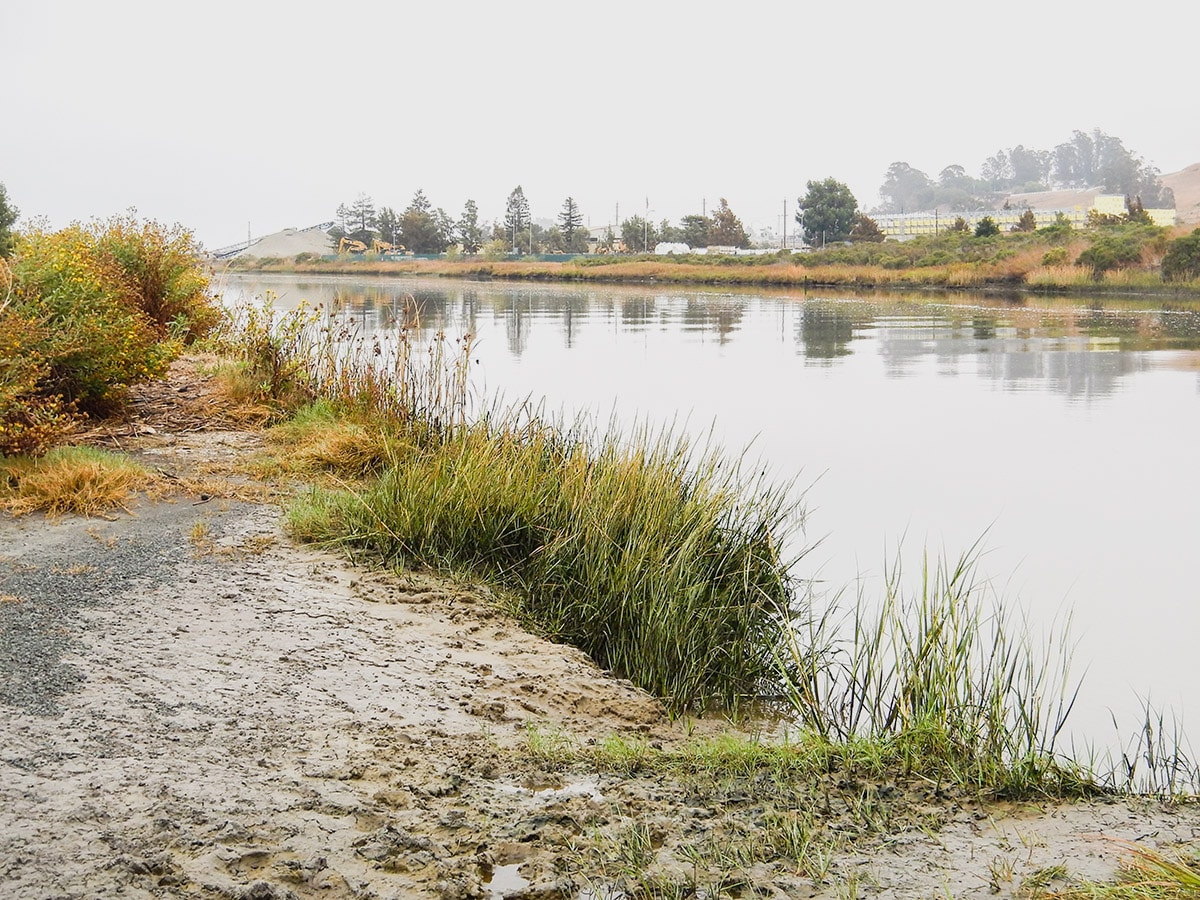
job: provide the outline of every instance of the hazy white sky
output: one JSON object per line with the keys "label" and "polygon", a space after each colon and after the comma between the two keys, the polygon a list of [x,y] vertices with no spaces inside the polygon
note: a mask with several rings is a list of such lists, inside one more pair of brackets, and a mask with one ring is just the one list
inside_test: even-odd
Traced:
{"label": "hazy white sky", "polygon": [[986,156],[1016,144],[1048,150],[1080,129],[1102,128],[1166,174],[1200,160],[1200,122],[1194,42],[1200,21],[1200,4],[1175,0],[1146,0],[1137,4],[1016,0],[987,4],[926,0],[898,3],[696,2],[496,3],[172,2],[0,0],[0,178],[24,218],[42,214],[55,226],[136,208],[141,216],[188,225],[209,248],[290,226],[302,227],[333,218],[337,205],[365,193],[399,211],[419,188],[455,218],[472,198],[485,219],[500,218],[510,189],[522,184],[536,218],[554,218],[570,194],[593,225],[636,213],[674,220],[724,196],[748,226],[779,227],[786,197],[790,217],[807,180],[832,176],[848,183],[865,209],[873,205],[888,164],[901,159],[931,175],[956,162],[975,175]]}

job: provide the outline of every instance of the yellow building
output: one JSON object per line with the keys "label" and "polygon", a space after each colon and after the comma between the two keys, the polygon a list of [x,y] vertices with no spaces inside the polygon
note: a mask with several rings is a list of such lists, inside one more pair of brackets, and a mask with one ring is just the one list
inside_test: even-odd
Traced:
{"label": "yellow building", "polygon": [[[1017,225],[1029,206],[1017,208],[944,213],[937,211],[897,214],[882,214],[872,216],[887,237],[902,240],[921,235],[935,234],[947,230],[960,216],[972,231],[984,217],[991,217],[1001,231],[1010,231]],[[1077,229],[1086,227],[1089,213],[1094,210],[1108,215],[1122,215],[1126,212],[1124,195],[1097,194],[1089,206],[1080,205],[1054,209],[1032,209],[1038,229],[1057,223],[1060,216]],[[1172,226],[1177,222],[1175,209],[1145,209],[1155,225]]]}

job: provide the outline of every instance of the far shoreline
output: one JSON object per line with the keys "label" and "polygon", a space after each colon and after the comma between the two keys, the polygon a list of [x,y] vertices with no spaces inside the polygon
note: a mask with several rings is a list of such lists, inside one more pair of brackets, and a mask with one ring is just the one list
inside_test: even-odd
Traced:
{"label": "far shoreline", "polygon": [[1130,270],[1108,274],[1099,282],[1081,272],[1076,278],[1056,278],[1057,272],[1015,272],[992,265],[965,266],[934,266],[911,269],[888,269],[878,266],[848,265],[804,265],[788,258],[772,257],[765,264],[757,258],[723,257],[704,263],[660,257],[641,256],[628,258],[583,257],[569,261],[460,259],[322,259],[298,261],[267,258],[225,268],[227,274],[293,274],[298,275],[411,276],[508,281],[615,284],[655,284],[792,289],[846,288],[856,290],[936,291],[1063,296],[1102,295],[1200,300],[1200,286],[1192,282],[1170,285],[1151,273]]}

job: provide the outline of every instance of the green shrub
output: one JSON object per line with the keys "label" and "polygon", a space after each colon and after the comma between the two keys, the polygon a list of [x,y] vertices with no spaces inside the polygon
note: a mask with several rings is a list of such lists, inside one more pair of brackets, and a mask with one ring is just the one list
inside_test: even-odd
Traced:
{"label": "green shrub", "polygon": [[1170,243],[1162,262],[1162,274],[1165,281],[1186,281],[1200,278],[1200,228],[1196,228],[1190,234],[1176,239]]}
{"label": "green shrub", "polygon": [[1095,236],[1090,246],[1080,253],[1076,261],[1077,265],[1090,267],[1094,278],[1100,280],[1105,272],[1137,265],[1142,261],[1144,238],[1137,230],[1106,227],[1102,232]]}
{"label": "green shrub", "polygon": [[1067,249],[1062,247],[1056,247],[1046,252],[1043,256],[1041,262],[1042,266],[1057,266],[1066,265],[1070,259]]}
{"label": "green shrub", "polygon": [[172,335],[187,344],[205,336],[218,322],[221,314],[210,298],[208,277],[197,263],[198,249],[190,232],[177,225],[167,228],[153,222],[138,222],[131,216],[113,218],[93,229],[96,240],[96,253],[110,255],[133,283],[135,302],[157,327],[160,336]]}
{"label": "green shrub", "polygon": [[46,325],[10,308],[0,310],[0,455],[40,454],[59,441],[73,430],[76,419],[73,409],[58,395],[43,390],[42,386],[49,378],[49,362],[38,350],[49,342],[50,333]]}
{"label": "green shrub", "polygon": [[946,265],[955,262],[955,257],[945,250],[939,249],[916,260],[914,264],[917,267],[924,267]]}
{"label": "green shrub", "polygon": [[45,326],[44,339],[29,349],[32,357],[49,366],[43,389],[78,405],[84,412],[102,412],[120,403],[129,385],[163,375],[177,348],[162,344],[156,324],[141,307],[136,283],[112,256],[99,250],[95,234],[77,224],[52,234],[36,232],[21,234],[13,267],[16,289],[12,310],[16,315]]}
{"label": "green shrub", "polygon": [[995,236],[1000,234],[1000,228],[992,216],[985,216],[979,220],[974,230],[974,236],[977,238],[983,238]]}

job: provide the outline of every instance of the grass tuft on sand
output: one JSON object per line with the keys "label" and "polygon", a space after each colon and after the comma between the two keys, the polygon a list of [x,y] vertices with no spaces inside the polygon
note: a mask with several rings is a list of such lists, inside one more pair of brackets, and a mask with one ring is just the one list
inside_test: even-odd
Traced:
{"label": "grass tuft on sand", "polygon": [[152,476],[144,467],[127,457],[88,447],[62,447],[51,450],[42,457],[0,457],[0,506],[16,516],[40,510],[52,516],[70,513],[92,516],[127,504],[138,491],[143,490],[152,482]]}

